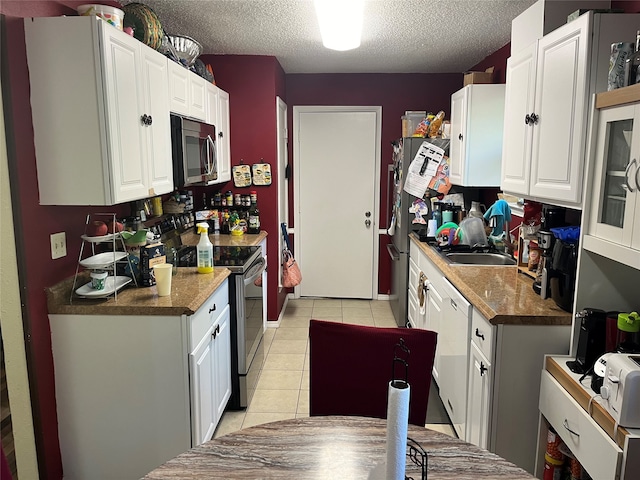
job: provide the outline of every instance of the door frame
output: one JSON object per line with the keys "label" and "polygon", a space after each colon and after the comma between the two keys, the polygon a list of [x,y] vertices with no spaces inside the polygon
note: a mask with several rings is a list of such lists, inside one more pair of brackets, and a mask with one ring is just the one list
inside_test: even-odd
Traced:
{"label": "door frame", "polygon": [[[283,235],[280,232],[280,226],[283,222],[288,224],[289,212],[289,180],[286,176],[287,167],[289,163],[288,154],[289,135],[288,134],[288,108],[286,103],[278,96],[276,96],[276,104],[277,144],[277,159],[278,165],[277,169],[278,207],[278,255],[283,251],[284,245]],[[282,262],[278,260],[278,292],[282,287]],[[282,111],[284,117],[283,122],[280,121]]]}
{"label": "door frame", "polygon": [[[293,191],[293,199],[294,203],[293,214],[294,226],[300,224],[300,214],[298,206],[300,205],[300,177],[299,158],[300,152],[298,140],[299,134],[300,113],[329,113],[352,112],[371,112],[376,114],[375,152],[374,179],[373,189],[374,193],[374,212],[372,212],[373,252],[372,299],[376,300],[379,296],[378,278],[379,274],[379,256],[380,236],[378,230],[383,227],[378,225],[380,208],[380,179],[381,157],[382,111],[382,106],[293,106],[293,113]],[[294,235],[293,247],[298,257],[300,250],[298,243],[300,236]],[[294,287],[293,298],[300,298],[300,286]],[[289,233],[295,233],[295,228],[289,229]],[[303,262],[302,258],[296,257],[298,261]]]}

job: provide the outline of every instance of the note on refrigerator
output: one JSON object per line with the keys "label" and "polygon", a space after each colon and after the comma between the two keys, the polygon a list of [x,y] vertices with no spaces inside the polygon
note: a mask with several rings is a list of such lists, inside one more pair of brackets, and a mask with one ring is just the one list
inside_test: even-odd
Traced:
{"label": "note on refrigerator", "polygon": [[439,165],[444,156],[444,150],[424,140],[410,165],[404,185],[404,190],[408,193],[419,198],[423,197],[427,190],[430,182],[437,171]]}

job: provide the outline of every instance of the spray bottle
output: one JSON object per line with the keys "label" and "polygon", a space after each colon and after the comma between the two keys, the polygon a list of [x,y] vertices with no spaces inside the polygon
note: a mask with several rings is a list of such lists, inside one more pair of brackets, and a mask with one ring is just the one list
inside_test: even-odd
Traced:
{"label": "spray bottle", "polygon": [[214,269],[213,264],[213,247],[209,239],[208,232],[208,223],[197,223],[197,231],[201,236],[200,240],[197,246],[197,269],[198,273],[213,273]]}

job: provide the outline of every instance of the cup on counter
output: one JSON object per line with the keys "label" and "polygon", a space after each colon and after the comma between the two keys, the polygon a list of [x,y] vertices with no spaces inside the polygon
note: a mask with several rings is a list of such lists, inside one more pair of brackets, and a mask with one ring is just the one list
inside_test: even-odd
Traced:
{"label": "cup on counter", "polygon": [[167,296],[171,295],[171,287],[172,273],[173,265],[169,263],[164,263],[153,266],[153,270],[156,281],[156,285],[157,291],[158,296]]}
{"label": "cup on counter", "polygon": [[108,272],[95,271],[90,274],[91,280],[91,285],[93,289],[98,290],[105,290],[105,283],[108,276]]}

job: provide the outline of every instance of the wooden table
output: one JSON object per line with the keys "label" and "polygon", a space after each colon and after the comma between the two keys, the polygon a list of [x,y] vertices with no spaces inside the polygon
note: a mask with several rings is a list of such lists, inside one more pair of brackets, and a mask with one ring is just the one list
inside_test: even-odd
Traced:
{"label": "wooden table", "polygon": [[[145,476],[145,480],[209,479],[213,478],[238,479],[276,478],[283,479],[366,479],[377,464],[385,460],[386,420],[368,418],[332,416],[298,418],[259,425],[217,438],[194,448],[174,458]],[[500,457],[481,448],[429,429],[409,425],[409,436],[420,444],[428,453],[428,479],[476,480],[481,479],[534,479],[531,475]],[[420,480],[420,470],[412,465],[407,467],[407,475]]]}

